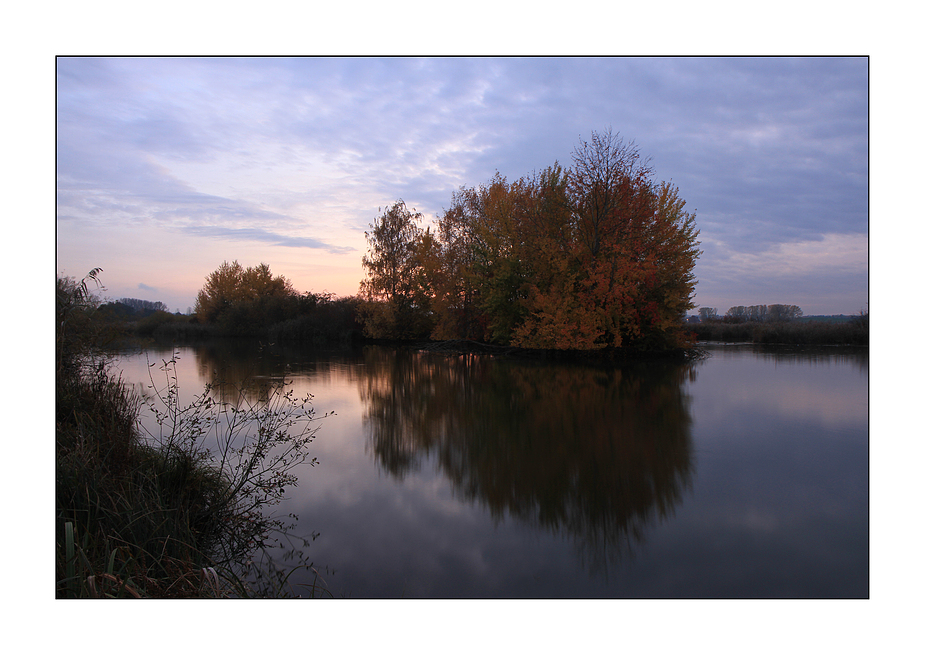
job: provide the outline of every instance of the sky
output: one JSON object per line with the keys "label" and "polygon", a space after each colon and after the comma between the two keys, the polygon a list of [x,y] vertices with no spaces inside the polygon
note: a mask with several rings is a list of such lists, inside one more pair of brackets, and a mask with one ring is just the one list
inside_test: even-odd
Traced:
{"label": "sky", "polygon": [[[921,389],[913,380],[921,355],[893,331],[921,319],[920,303],[913,302],[923,233],[915,193],[921,184],[920,22],[887,3],[867,11],[832,11],[830,3],[782,2],[769,7],[728,2],[639,4],[578,2],[542,8],[476,0],[462,8],[419,2],[338,4],[267,2],[257,11],[169,0],[150,6],[91,0],[83,3],[12,4],[4,24],[5,155],[0,164],[6,190],[8,238],[0,241],[7,265],[8,306],[50,312],[40,288],[22,277],[35,269],[78,276],[100,265],[108,296],[159,300],[180,311],[191,305],[206,275],[227,258],[251,265],[263,260],[304,290],[354,294],[362,274],[363,232],[381,208],[400,197],[431,217],[447,206],[454,188],[485,183],[497,170],[512,179],[557,160],[566,165],[576,141],[609,127],[637,144],[662,179],[672,180],[697,215],[702,247],[695,304],[725,309],[737,304],[797,303],[808,313],[855,313],[866,306],[870,278],[875,306],[871,376],[872,535],[874,601],[849,606],[828,604],[809,613],[799,604],[723,604],[728,620],[718,632],[711,604],[620,606],[633,630],[625,639],[645,647],[668,616],[679,646],[699,637],[714,643],[743,644],[771,620],[789,627],[770,640],[766,653],[794,644],[870,646],[906,642],[914,606],[908,570],[892,563],[914,560],[917,541],[908,485],[918,474],[918,441],[908,439]],[[61,55],[412,55],[686,55],[681,59],[484,60],[202,60],[61,60]],[[46,389],[51,363],[35,366],[34,351],[50,353],[50,320],[25,337],[7,321],[16,374],[5,379],[9,391]],[[530,619],[554,626],[577,624],[593,638],[586,604],[530,606]],[[510,613],[439,604],[414,609],[439,630],[443,616],[509,623]],[[312,631],[312,641],[355,635],[355,605],[347,618],[330,605],[313,609],[331,629]],[[407,618],[404,606],[379,604],[362,618],[374,639]],[[15,413],[11,434],[32,434],[47,408],[40,394],[25,394],[28,411]],[[265,632],[202,632],[199,612],[179,628],[211,640],[232,634],[236,644],[265,645]],[[870,55],[870,60],[690,58],[713,55]],[[10,523],[42,532],[33,503],[12,503]],[[536,633],[541,642],[574,646],[575,630]],[[13,439],[15,461],[34,460],[34,443]],[[73,620],[75,629],[93,618],[49,607],[58,622]],[[31,480],[21,471],[5,477],[9,496]],[[35,589],[29,567],[22,567],[21,589]],[[819,633],[820,611],[839,630]],[[30,627],[42,613],[32,612],[20,622]],[[124,620],[118,627],[129,637],[135,624]],[[867,277],[867,235],[874,263]],[[874,227],[869,231],[867,174]]]}
{"label": "sky", "polygon": [[99,266],[107,298],[129,297],[163,302],[173,311],[190,309],[207,275],[227,259],[249,267],[265,261],[273,273],[289,278],[297,290],[353,296],[364,276],[365,232],[386,207],[401,198],[432,223],[449,207],[455,189],[488,183],[496,171],[512,181],[557,162],[569,167],[576,144],[611,129],[650,160],[657,180],[671,180],[696,217],[702,254],[696,266],[695,304],[724,312],[734,305],[798,304],[806,314],[852,314],[868,310],[869,60],[864,57],[487,57],[105,58],[59,57],[56,61],[56,272],[79,278]]}

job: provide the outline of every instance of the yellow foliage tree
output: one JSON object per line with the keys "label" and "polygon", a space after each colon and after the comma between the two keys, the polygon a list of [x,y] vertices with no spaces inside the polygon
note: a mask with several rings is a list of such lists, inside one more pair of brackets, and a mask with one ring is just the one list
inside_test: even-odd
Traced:
{"label": "yellow foliage tree", "polygon": [[289,280],[282,276],[273,276],[268,265],[263,262],[255,267],[245,268],[236,260],[231,263],[225,261],[207,277],[204,285],[197,295],[195,312],[200,321],[208,323],[220,322],[224,316],[234,309],[239,309],[247,303],[265,302],[270,299],[281,299],[297,295]]}

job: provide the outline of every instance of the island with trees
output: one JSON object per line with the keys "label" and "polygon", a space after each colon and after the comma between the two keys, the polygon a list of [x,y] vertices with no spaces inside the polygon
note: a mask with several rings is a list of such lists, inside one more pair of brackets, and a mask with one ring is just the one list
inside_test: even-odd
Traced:
{"label": "island with trees", "polygon": [[594,353],[596,357],[692,353],[697,344],[704,341],[866,345],[868,318],[865,311],[844,325],[804,317],[798,305],[776,304],[731,307],[723,317],[713,308],[701,306],[694,316],[695,265],[701,254],[694,212],[688,212],[675,184],[657,181],[652,167],[633,144],[608,131],[592,133],[590,142],[579,140],[569,169],[557,163],[512,182],[500,173],[484,184],[457,189],[440,215],[427,226],[423,216],[400,199],[379,212],[367,231],[368,250],[362,260],[365,273],[357,295],[339,298],[330,293],[298,292],[286,277],[273,274],[266,263],[250,266],[225,261],[206,277],[192,312],[185,316],[166,312],[162,304],[126,299],[101,307],[101,315],[129,326],[136,335],[175,337],[218,336],[256,337],[278,343],[342,344],[368,340],[476,347],[492,352]]}

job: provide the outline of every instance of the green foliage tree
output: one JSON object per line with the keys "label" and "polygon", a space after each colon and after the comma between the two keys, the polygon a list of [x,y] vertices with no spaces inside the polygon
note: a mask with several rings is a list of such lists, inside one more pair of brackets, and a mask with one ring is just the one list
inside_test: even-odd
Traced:
{"label": "green foliage tree", "polygon": [[423,267],[424,243],[428,233],[422,230],[418,224],[422,217],[420,213],[410,211],[402,200],[398,200],[377,217],[366,235],[370,250],[361,260],[368,276],[361,282],[360,293],[367,302],[362,309],[365,335],[374,338],[415,338],[428,335],[431,329],[429,315],[430,296]]}

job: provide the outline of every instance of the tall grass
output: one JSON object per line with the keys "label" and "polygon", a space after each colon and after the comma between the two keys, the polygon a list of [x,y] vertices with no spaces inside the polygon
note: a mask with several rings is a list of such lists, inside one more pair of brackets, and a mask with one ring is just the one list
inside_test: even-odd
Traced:
{"label": "tall grass", "polygon": [[839,323],[818,321],[798,322],[747,322],[735,323],[716,321],[709,321],[687,326],[700,342],[709,341],[730,343],[747,342],[762,344],[825,345],[869,345],[869,324],[866,313],[847,322]]}
{"label": "tall grass", "polygon": [[[59,279],[57,291],[56,344],[56,597],[68,598],[143,597],[161,598],[290,595],[286,577],[269,564],[261,570],[254,562],[273,562],[267,554],[291,525],[268,512],[297,481],[294,469],[309,459],[307,447],[315,435],[310,397],[298,400],[280,386],[263,403],[247,403],[243,392],[236,402],[217,402],[208,387],[190,406],[180,406],[175,360],[162,362],[163,383],[156,384],[152,373],[151,393],[141,396],[113,375],[91,318],[96,305],[86,283],[96,279],[94,270],[83,280]],[[145,406],[157,416],[159,431],[155,434],[140,429],[139,413]],[[207,436],[218,449],[205,446]]]}

